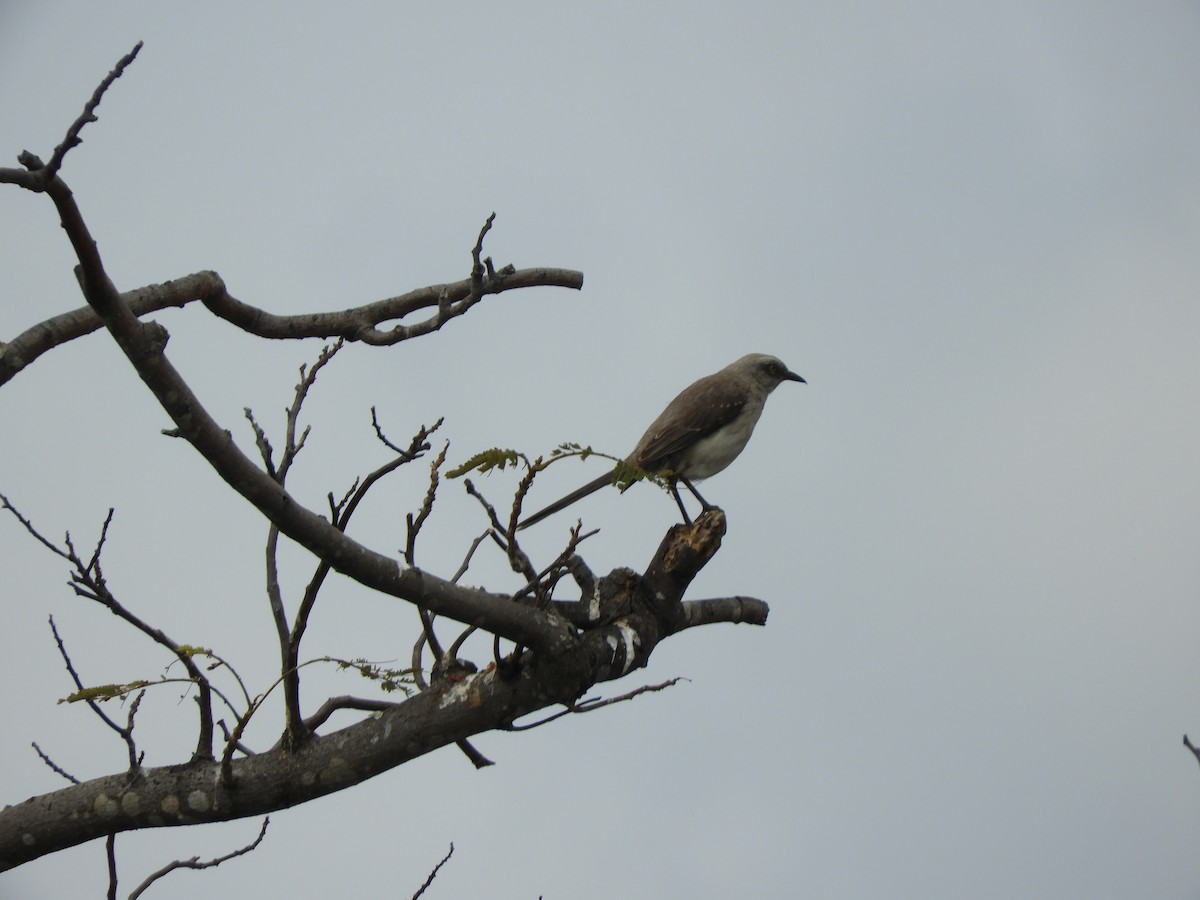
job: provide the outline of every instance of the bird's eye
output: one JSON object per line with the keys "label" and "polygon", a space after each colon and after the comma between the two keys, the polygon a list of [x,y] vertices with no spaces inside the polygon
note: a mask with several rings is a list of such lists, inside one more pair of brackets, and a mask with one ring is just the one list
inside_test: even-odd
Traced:
{"label": "bird's eye", "polygon": [[769,362],[767,368],[769,373],[773,375],[779,375],[781,370],[781,366],[775,362]]}

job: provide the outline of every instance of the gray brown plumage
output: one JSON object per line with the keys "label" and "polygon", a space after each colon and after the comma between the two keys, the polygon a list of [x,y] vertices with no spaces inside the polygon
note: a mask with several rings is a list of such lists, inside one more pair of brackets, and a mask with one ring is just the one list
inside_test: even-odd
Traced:
{"label": "gray brown plumage", "polygon": [[[692,482],[712,476],[727,467],[744,449],[762,412],[767,396],[784,380],[804,382],[803,378],[791,372],[778,358],[764,354],[749,354],[714,374],[701,378],[683,390],[651,424],[625,461],[650,473],[665,474],[685,520],[687,515],[674,483],[681,480],[706,509],[710,506],[696,491]],[[615,471],[599,477],[524,520],[517,528],[523,529],[555,513],[613,481]]]}

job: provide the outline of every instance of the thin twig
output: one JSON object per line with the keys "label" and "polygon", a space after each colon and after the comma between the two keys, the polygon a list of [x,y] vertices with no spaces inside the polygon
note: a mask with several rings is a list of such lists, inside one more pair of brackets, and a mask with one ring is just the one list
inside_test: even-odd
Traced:
{"label": "thin twig", "polygon": [[[207,667],[209,671],[219,668],[224,668],[231,674],[242,692],[245,702],[248,706],[253,700],[244,681],[236,669],[225,659],[208,648],[197,649],[195,655],[203,655],[210,658],[215,662]],[[237,714],[231,702],[223,694],[219,694],[227,706]],[[214,687],[214,693],[219,693]]]}
{"label": "thin twig", "polygon": [[30,520],[26,519],[11,503],[5,494],[0,494],[0,507],[7,510],[12,514],[31,536],[56,555],[70,562],[70,555],[41,534],[32,524]]}
{"label": "thin twig", "polygon": [[408,528],[404,555],[406,563],[410,566],[414,566],[416,539],[424,523],[428,519],[435,501],[439,482],[439,471],[445,460],[449,445],[447,441],[438,455],[432,462],[430,466],[429,486],[420,509],[415,517],[410,513],[406,518]]}
{"label": "thin twig", "polygon": [[133,734],[136,714],[145,695],[146,691],[144,687],[135,696],[130,705],[127,717],[127,723],[123,731],[127,738],[127,747],[129,754],[129,772],[134,772],[139,768],[144,755],[137,753],[136,745],[133,739]]}
{"label": "thin twig", "polygon": [[332,359],[344,345],[344,339],[339,338],[334,344],[325,346],[311,367],[301,365],[300,370],[301,381],[296,385],[293,402],[286,412],[286,440],[285,449],[281,459],[277,479],[282,486],[287,471],[293,463],[306,442],[310,430],[307,426],[297,440],[296,433],[300,413],[309,391],[315,383],[318,374]]}
{"label": "thin twig", "polygon": [[479,503],[483,506],[492,524],[492,531],[488,534],[498,546],[504,550],[514,570],[519,574],[524,574],[528,580],[536,577],[536,571],[531,560],[518,548],[514,549],[515,545],[503,538],[509,528],[500,521],[495,509],[482,495],[475,487],[470,478],[464,480],[464,487],[468,494],[476,498]]}
{"label": "thin twig", "polygon": [[76,778],[54,763],[42,750],[36,742],[32,742],[32,746],[44,763],[53,771],[74,784],[81,784],[80,780]]}
{"label": "thin twig", "polygon": [[531,591],[536,591],[536,601],[539,606],[544,605],[557,582],[563,575],[570,573],[570,561],[577,556],[575,552],[580,543],[598,533],[599,529],[580,534],[581,524],[578,520],[570,531],[568,544],[555,560],[532,578],[520,589],[513,594],[511,599],[516,602]]}
{"label": "thin twig", "polygon": [[[234,741],[234,747],[244,755],[248,757],[257,755],[252,749],[240,741]],[[227,743],[233,737],[223,718],[216,723]]]}
{"label": "thin twig", "polygon": [[630,700],[642,694],[652,692],[658,692],[673,686],[682,680],[688,680],[678,676],[659,684],[642,686],[624,694],[608,698],[599,698],[587,699],[571,705],[560,711],[535,722],[522,725],[511,724],[504,730],[513,731],[525,731],[542,726],[570,714],[580,714],[590,712],[603,707]]}
{"label": "thin twig", "polygon": [[212,687],[188,652],[173,640],[160,629],[150,625],[122,605],[109,590],[99,573],[94,577],[84,571],[76,559],[76,563],[80,570],[70,580],[77,594],[95,601],[172,653],[184,668],[199,692],[200,727],[194,759],[211,759],[213,731],[212,712]]}
{"label": "thin twig", "polygon": [[493,211],[487,218],[478,235],[477,240],[472,250],[472,274],[473,290],[476,282],[481,286],[484,275],[492,276],[494,272],[491,259],[481,260],[482,251],[484,239],[491,229],[497,214]]}
{"label": "thin twig", "polygon": [[331,717],[334,712],[346,709],[361,711],[377,712],[395,708],[403,704],[393,701],[355,697],[348,695],[338,697],[328,698],[314,714],[304,719],[303,724],[310,733],[315,731]]}
{"label": "thin twig", "polygon": [[[74,569],[68,582],[77,595],[98,603],[173,653],[196,685],[199,695],[200,727],[194,759],[212,759],[212,691],[208,681],[184,650],[162,631],[149,625],[122,605],[108,588],[101,566],[101,555],[115,512],[110,508],[102,526],[99,538],[89,561],[85,563],[76,551],[69,532],[64,537],[65,549],[58,547],[40,534],[28,519],[21,515],[4,496],[0,494],[0,504],[11,512],[33,537],[58,556],[68,561]],[[130,733],[114,722],[93,703],[88,702],[96,714],[126,740],[132,760],[137,758]],[[83,684],[75,672],[51,617],[50,624],[61,654],[79,690],[83,690]]]}
{"label": "thin twig", "polygon": [[1192,744],[1187,734],[1183,735],[1183,743],[1186,748],[1191,751],[1200,764],[1200,748]]}
{"label": "thin twig", "polygon": [[451,842],[448,853],[442,859],[433,869],[423,884],[412,897],[412,900],[418,900],[425,891],[432,883],[441,868],[450,858],[454,852],[454,844]]}
{"label": "thin twig", "polygon": [[273,448],[263,428],[259,425],[250,408],[246,407],[244,411],[244,415],[250,424],[255,435],[256,444],[259,449],[266,471],[278,481],[278,476],[273,459]]}
{"label": "thin twig", "polygon": [[115,512],[114,508],[110,507],[101,528],[101,532],[91,558],[85,569],[86,572],[93,573],[97,580],[102,580],[103,578],[101,570],[100,561],[102,550],[107,539],[108,531],[112,523]]}
{"label": "thin twig", "polygon": [[[85,691],[84,685],[73,665],[71,658],[65,648],[65,644],[58,631],[53,616],[52,614],[48,618],[52,634],[69,675],[79,691]],[[106,714],[94,700],[89,699],[85,702],[99,718],[111,729],[123,738],[128,743],[128,738],[123,727],[118,724]]]}
{"label": "thin twig", "polygon": [[[284,674],[287,733],[292,740],[302,740],[299,692],[299,666],[300,646],[319,592],[332,568],[329,562],[321,560],[315,569],[302,597],[288,635],[282,669]],[[345,532],[351,518],[368,491],[384,477],[403,465],[420,457],[429,448],[428,439],[445,421],[440,418],[431,426],[421,426],[413,437],[407,450],[398,450],[395,458],[361,479],[356,479],[350,491],[336,505],[330,493],[331,522],[336,529]]]}
{"label": "thin twig", "polygon": [[45,167],[47,180],[53,178],[57,173],[67,152],[81,143],[80,133],[87,124],[98,121],[95,111],[98,107],[106,91],[135,59],[143,45],[142,41],[138,41],[130,52],[121,58],[113,69],[101,82],[85,106],[82,114],[70,127],[63,142],[56,148],[49,162]]}
{"label": "thin twig", "polygon": [[188,869],[199,870],[218,866],[224,862],[246,854],[257,848],[263,842],[269,823],[269,817],[265,817],[257,837],[249,844],[223,856],[200,862],[198,857],[193,857],[187,860],[175,860],[148,876],[129,896],[129,900],[136,900],[153,882],[178,869]]}
{"label": "thin twig", "polygon": [[422,607],[418,607],[418,615],[421,623],[423,640],[429,647],[435,661],[434,667],[444,659],[444,653],[438,640],[433,626],[435,617],[430,611]]}
{"label": "thin twig", "polygon": [[473,556],[480,545],[489,535],[489,531],[485,531],[474,539],[464,559],[459,568],[450,579],[451,583],[457,583],[468,569]]}
{"label": "thin twig", "polygon": [[429,686],[424,677],[423,672],[423,653],[424,647],[427,642],[427,633],[423,628],[414,645],[411,658],[411,670],[413,673],[414,681],[419,691],[423,691],[427,690]]}
{"label": "thin twig", "polygon": [[115,833],[111,833],[107,836],[106,843],[106,857],[109,880],[107,896],[108,900],[116,900],[118,881],[115,852]]}

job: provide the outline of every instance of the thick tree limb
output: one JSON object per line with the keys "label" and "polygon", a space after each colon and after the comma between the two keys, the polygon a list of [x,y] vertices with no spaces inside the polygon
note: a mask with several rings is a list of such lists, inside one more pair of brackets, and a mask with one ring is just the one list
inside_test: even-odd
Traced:
{"label": "thick tree limb", "polygon": [[[219,821],[265,814],[348,788],[428,752],[488,730],[510,727],[515,720],[549,706],[571,705],[594,685],[621,677],[645,663],[657,645],[678,624],[686,627],[683,616],[661,614],[678,605],[690,579],[717,549],[724,526],[724,514],[715,509],[704,513],[692,526],[673,526],[644,576],[602,578],[605,595],[598,602],[606,608],[624,608],[630,611],[607,626],[591,629],[553,655],[527,652],[507,679],[494,666],[456,681],[444,680],[372,717],[290,749],[279,746],[253,756],[229,761],[230,778],[220,779],[220,763],[197,759],[184,765],[123,772],[68,787],[0,810],[0,870],[119,831]],[[658,597],[648,593],[654,585],[669,592]]]}
{"label": "thick tree limb", "polygon": [[112,833],[134,829],[223,821],[272,812],[348,788],[428,752],[480,732],[509,724],[513,719],[551,704],[572,702],[599,676],[624,674],[623,658],[615,669],[609,663],[615,655],[607,640],[622,648],[630,641],[613,631],[592,634],[579,649],[561,659],[529,659],[516,679],[502,681],[493,669],[416,695],[399,706],[325,736],[315,736],[295,750],[276,749],[230,762],[232,780],[220,780],[220,763],[206,761],[114,774],[31,799],[0,811],[0,870]]}

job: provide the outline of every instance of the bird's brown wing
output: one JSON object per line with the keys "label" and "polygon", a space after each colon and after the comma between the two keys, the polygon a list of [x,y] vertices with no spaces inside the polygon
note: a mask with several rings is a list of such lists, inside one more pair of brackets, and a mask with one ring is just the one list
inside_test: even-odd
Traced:
{"label": "bird's brown wing", "polygon": [[671,467],[676,454],[736,419],[743,409],[747,400],[746,392],[742,386],[732,383],[730,378],[711,375],[700,379],[682,391],[649,427],[629,457],[632,462],[652,472]]}

